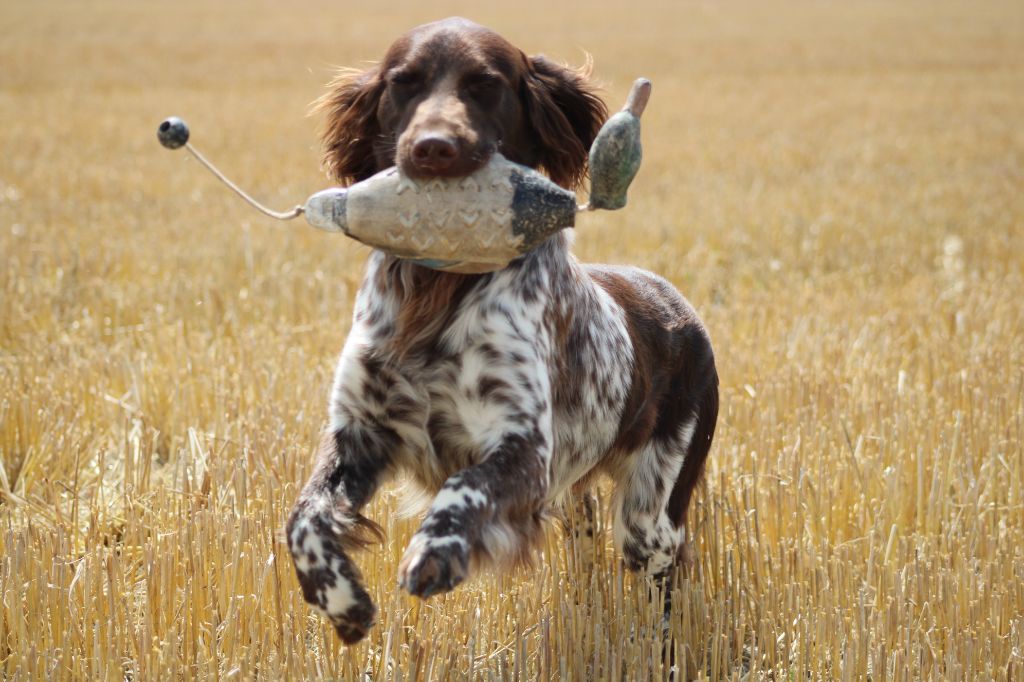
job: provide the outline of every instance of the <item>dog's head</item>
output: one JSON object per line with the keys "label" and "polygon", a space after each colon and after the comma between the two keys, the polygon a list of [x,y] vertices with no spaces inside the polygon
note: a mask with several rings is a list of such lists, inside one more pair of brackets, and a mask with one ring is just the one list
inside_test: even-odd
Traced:
{"label": "dog's head", "polygon": [[325,168],[339,181],[349,183],[361,180],[394,165],[413,178],[465,176],[485,165],[495,151],[520,164],[544,170],[557,183],[570,189],[578,185],[586,175],[587,151],[607,114],[604,104],[594,93],[587,80],[589,69],[575,71],[540,57],[529,57],[495,32],[459,17],[418,26],[394,42],[378,65],[364,72],[344,71],[332,84],[316,108],[327,116],[323,132]]}

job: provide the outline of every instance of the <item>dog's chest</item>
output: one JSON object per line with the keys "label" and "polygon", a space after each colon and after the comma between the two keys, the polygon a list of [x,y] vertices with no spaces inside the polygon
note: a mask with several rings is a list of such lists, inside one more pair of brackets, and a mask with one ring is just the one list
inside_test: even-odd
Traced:
{"label": "dog's chest", "polygon": [[[407,465],[426,488],[437,488],[449,476],[486,458],[509,435],[537,432],[542,435],[553,498],[600,463],[615,440],[632,371],[632,347],[621,308],[584,273],[571,267],[560,243],[531,255],[531,269],[498,273],[461,300],[454,315],[432,334],[436,351],[406,361],[397,356],[380,358],[394,378],[386,390],[388,403],[401,396],[406,419],[396,427],[407,446]],[[379,350],[384,349],[400,307],[389,287],[377,287],[374,273],[381,260],[371,259],[366,285],[357,298],[357,326],[353,335]],[[349,382],[343,370],[345,357],[338,375],[339,387]]]}
{"label": "dog's chest", "polygon": [[556,498],[605,459],[618,431],[623,403],[631,381],[631,345],[619,310],[611,301],[599,296],[577,314],[573,334],[558,333],[550,315],[521,306],[494,305],[496,298],[482,297],[476,305],[466,306],[445,332],[451,354],[419,368],[416,381],[422,388],[428,415],[426,426],[430,444],[430,470],[441,470],[446,477],[485,458],[508,435],[537,429],[545,435],[550,477],[550,498]]}
{"label": "dog's chest", "polygon": [[541,304],[520,301],[499,283],[467,300],[439,336],[437,355],[410,370],[412,382],[419,387],[427,412],[426,429],[437,466],[449,475],[482,460],[510,435],[550,431],[552,398],[549,363],[550,331]]}

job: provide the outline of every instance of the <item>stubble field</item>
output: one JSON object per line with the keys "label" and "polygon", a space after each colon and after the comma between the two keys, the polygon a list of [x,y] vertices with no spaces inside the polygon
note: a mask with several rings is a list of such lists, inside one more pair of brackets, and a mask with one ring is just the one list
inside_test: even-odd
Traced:
{"label": "stubble field", "polygon": [[[1020,3],[592,2],[575,8],[528,0],[512,3],[94,3],[5,0],[0,15],[0,677],[15,679],[662,679],[673,656],[689,679],[1022,679],[1024,667],[1024,8]],[[606,533],[594,575],[583,574],[554,526],[535,572],[480,579],[446,596],[420,603],[396,589],[396,566],[417,519],[398,517],[399,496],[386,491],[368,512],[385,526],[387,540],[358,557],[382,614],[366,642],[347,650],[303,602],[279,530],[307,473],[325,414],[332,364],[343,343],[366,249],[341,237],[264,219],[227,193],[195,163],[156,145],[155,125],[170,113],[189,119],[195,143],[253,195],[284,209],[326,185],[307,108],[339,64],[356,66],[380,56],[392,39],[413,24],[462,13],[497,29],[525,50],[580,64],[589,50],[611,107],[618,108],[634,76],[649,76],[656,88],[645,118],[646,159],[625,212],[585,216],[575,238],[581,259],[639,264],[670,278],[698,308],[713,336],[722,380],[722,409],[705,488],[693,509],[697,562],[675,589],[671,644],[665,649],[646,585],[624,572]]]}

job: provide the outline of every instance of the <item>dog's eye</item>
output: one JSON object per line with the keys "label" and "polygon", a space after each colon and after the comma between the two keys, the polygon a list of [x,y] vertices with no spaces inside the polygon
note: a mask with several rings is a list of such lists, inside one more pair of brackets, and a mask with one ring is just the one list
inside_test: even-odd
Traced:
{"label": "dog's eye", "polygon": [[423,76],[419,72],[413,71],[396,71],[388,75],[388,84],[398,91],[405,93],[414,91],[423,83]]}
{"label": "dog's eye", "polygon": [[500,85],[500,80],[497,76],[490,74],[478,74],[469,77],[464,80],[463,84],[466,89],[473,91],[483,91],[496,88]]}
{"label": "dog's eye", "polygon": [[467,93],[477,99],[486,102],[494,99],[498,94],[502,82],[499,77],[491,74],[478,74],[467,78],[463,81],[462,86]]}

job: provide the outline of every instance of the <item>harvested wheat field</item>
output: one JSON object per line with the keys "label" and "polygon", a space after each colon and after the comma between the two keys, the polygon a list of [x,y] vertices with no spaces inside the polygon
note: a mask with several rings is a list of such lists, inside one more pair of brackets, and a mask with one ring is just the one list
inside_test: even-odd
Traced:
{"label": "harvested wheat field", "polygon": [[[0,677],[12,679],[668,679],[672,660],[683,678],[746,680],[1021,679],[1024,669],[1024,7],[1020,2],[593,2],[575,7],[531,0],[508,3],[161,3],[4,0],[0,13]],[[606,528],[593,575],[579,569],[556,523],[533,571],[482,577],[445,596],[420,602],[396,588],[397,563],[418,519],[399,516],[401,493],[390,487],[368,509],[388,538],[357,556],[381,615],[366,641],[347,649],[303,601],[280,530],[313,461],[335,360],[348,330],[366,247],[307,226],[267,220],[239,201],[185,154],[158,147],[155,126],[168,114],[189,119],[194,143],[244,188],[273,207],[288,208],[326,185],[308,106],[339,66],[375,60],[398,34],[419,22],[461,13],[496,29],[525,50],[580,64],[590,52],[610,106],[618,108],[634,76],[649,76],[656,90],[644,118],[645,162],[624,211],[583,216],[575,240],[581,259],[639,264],[670,278],[698,308],[714,339],[722,383],[722,409],[706,482],[692,511],[697,561],[674,587],[670,644],[663,647],[659,609],[644,582],[625,572]]]}

